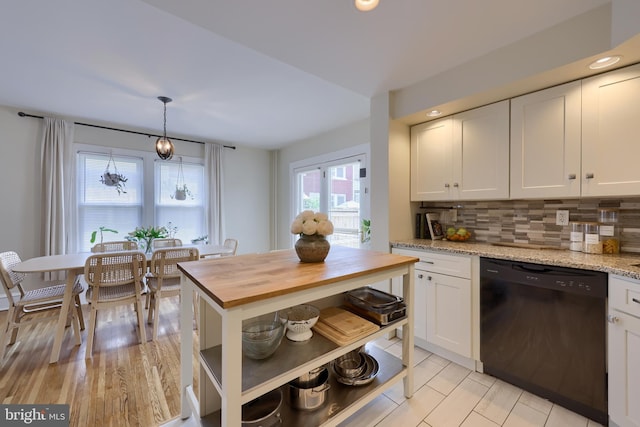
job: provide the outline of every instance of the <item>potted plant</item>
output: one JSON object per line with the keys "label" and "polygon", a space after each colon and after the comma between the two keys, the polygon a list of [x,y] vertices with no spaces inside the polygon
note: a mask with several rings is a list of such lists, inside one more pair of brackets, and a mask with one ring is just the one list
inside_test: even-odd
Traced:
{"label": "potted plant", "polygon": [[[112,155],[110,155],[105,171],[100,178],[100,182],[109,187],[115,187],[119,195],[120,193],[126,193],[125,188],[125,183],[127,182],[127,178],[123,174],[118,173],[116,165],[113,159]],[[110,168],[113,161],[114,172],[111,172]]]}
{"label": "potted plant", "polygon": [[151,253],[152,243],[153,239],[166,238],[168,235],[168,231],[164,226],[160,227],[150,226],[148,227],[138,227],[133,231],[128,233],[127,239],[130,240],[137,241],[140,246],[143,247],[146,253]]}
{"label": "potted plant", "polygon": [[194,197],[192,193],[188,188],[185,182],[184,178],[182,158],[181,156],[180,159],[175,192],[171,196],[171,198],[182,201],[189,197],[193,199]]}
{"label": "potted plant", "polygon": [[103,242],[103,232],[109,232],[116,233],[117,235],[118,231],[116,230],[107,228],[103,226],[100,226],[98,230],[94,230],[91,234],[90,243],[95,243],[97,234],[99,231],[100,235],[100,244],[104,243]]}
{"label": "potted plant", "polygon": [[191,192],[188,188],[186,184],[181,184],[183,185],[176,185],[176,189],[174,195],[171,197],[181,201],[187,199],[185,198],[190,197],[191,199],[195,198]]}

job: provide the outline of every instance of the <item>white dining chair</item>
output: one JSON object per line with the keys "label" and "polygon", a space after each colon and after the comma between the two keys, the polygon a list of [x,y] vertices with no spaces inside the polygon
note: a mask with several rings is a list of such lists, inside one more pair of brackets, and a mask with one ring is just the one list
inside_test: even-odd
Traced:
{"label": "white dining chair", "polygon": [[[9,305],[5,323],[0,331],[0,363],[4,358],[7,346],[12,345],[16,342],[18,331],[21,327],[36,323],[52,321],[59,319],[59,312],[53,313],[61,309],[66,283],[41,281],[33,284],[34,288],[30,290],[25,289],[22,284],[26,274],[13,271],[13,267],[22,261],[16,252],[12,251],[0,253],[0,277]],[[74,330],[77,345],[81,345],[80,330],[84,330],[84,320],[79,296],[83,290],[82,285],[77,281],[72,289],[73,295],[69,309],[69,314]],[[35,315],[45,311],[52,312],[50,316]],[[16,289],[19,293],[18,297],[12,292]]]}
{"label": "white dining chair", "polygon": [[154,239],[152,242],[152,247],[155,251],[155,249],[170,247],[181,247],[182,243],[181,239],[175,238],[164,238],[162,239]]}
{"label": "white dining chair", "polygon": [[153,340],[157,339],[159,320],[160,299],[164,297],[180,296],[180,272],[177,267],[178,262],[195,261],[199,260],[199,252],[197,248],[191,247],[176,247],[174,248],[164,248],[155,250],[152,256],[151,261],[150,270],[146,277],[146,280],[149,291],[145,305],[148,307],[148,323],[153,323]]}
{"label": "white dining chair", "polygon": [[228,238],[224,241],[223,245],[227,248],[233,250],[231,251],[233,252],[224,254],[221,256],[235,256],[237,252],[238,244],[238,240],[236,239]]}
{"label": "white dining chair", "polygon": [[91,252],[96,253],[111,252],[131,250],[138,250],[138,246],[137,242],[133,241],[124,240],[122,241],[110,241],[96,244],[92,247]]}
{"label": "white dining chair", "polygon": [[147,268],[145,253],[129,251],[131,252],[109,252],[93,255],[86,259],[84,270],[85,279],[93,290],[91,297],[91,311],[86,351],[86,359],[91,357],[96,326],[98,310],[108,309],[115,306],[133,304],[137,314],[138,326],[138,336],[141,344],[146,342],[146,336],[142,306],[142,281]]}

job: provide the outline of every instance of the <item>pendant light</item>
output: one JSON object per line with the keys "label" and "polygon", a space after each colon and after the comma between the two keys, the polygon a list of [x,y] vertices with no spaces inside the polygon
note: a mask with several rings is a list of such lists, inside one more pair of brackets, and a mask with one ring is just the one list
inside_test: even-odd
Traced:
{"label": "pendant light", "polygon": [[156,142],[156,151],[159,157],[163,160],[170,160],[173,156],[174,152],[174,148],[173,144],[170,139],[166,135],[166,104],[172,101],[172,99],[164,96],[159,96],[158,98],[164,105],[164,119],[163,136],[158,138]]}

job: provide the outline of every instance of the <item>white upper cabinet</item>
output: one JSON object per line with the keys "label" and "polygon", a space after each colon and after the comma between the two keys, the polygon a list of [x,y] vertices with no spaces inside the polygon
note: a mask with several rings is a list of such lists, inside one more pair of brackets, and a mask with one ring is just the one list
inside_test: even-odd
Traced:
{"label": "white upper cabinet", "polygon": [[432,200],[445,200],[450,198],[450,188],[452,179],[453,151],[452,117],[448,117],[416,126],[411,129],[411,201]]}
{"label": "white upper cabinet", "polygon": [[456,198],[466,200],[495,199],[504,199],[509,198],[509,101],[507,100],[458,114],[454,116],[453,127],[454,136],[453,193]]}
{"label": "white upper cabinet", "polygon": [[640,156],[640,65],[635,65],[583,80],[582,125],[582,196],[616,196],[640,194],[640,168],[637,163]]}
{"label": "white upper cabinet", "polygon": [[510,198],[514,198],[580,197],[581,153],[581,82],[577,81],[511,99],[511,147]]}
{"label": "white upper cabinet", "polygon": [[504,199],[509,197],[509,101],[503,101],[498,103],[475,109],[449,117],[415,126],[411,130],[411,201]]}

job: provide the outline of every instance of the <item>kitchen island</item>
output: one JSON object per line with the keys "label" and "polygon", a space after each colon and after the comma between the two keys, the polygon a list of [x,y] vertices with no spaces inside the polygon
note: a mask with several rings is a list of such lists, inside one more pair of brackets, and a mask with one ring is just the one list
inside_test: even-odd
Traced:
{"label": "kitchen island", "polygon": [[[192,299],[194,291],[200,298],[200,389],[197,398],[192,387],[193,340],[191,328],[181,328],[181,367],[182,417],[187,418],[193,413],[197,421],[209,425],[241,425],[241,406],[340,356],[400,327],[404,330],[402,359],[388,360],[380,357],[380,372],[372,383],[363,387],[352,387],[347,391],[329,390],[338,400],[327,400],[321,409],[307,413],[283,410],[283,416],[296,417],[295,425],[336,425],[345,419],[400,380],[404,380],[404,394],[408,399],[413,393],[412,329],[415,257],[405,256],[334,246],[324,263],[301,263],[293,250],[288,250],[190,262],[178,264],[182,274],[181,325],[191,325],[193,316]],[[366,337],[340,347],[316,333],[308,343],[292,343],[285,339],[274,355],[262,361],[251,360],[242,355],[241,329],[243,320],[300,304],[311,302],[321,308],[341,304],[344,292],[383,281],[402,276],[406,315]],[[283,419],[285,426],[291,422]]]}

